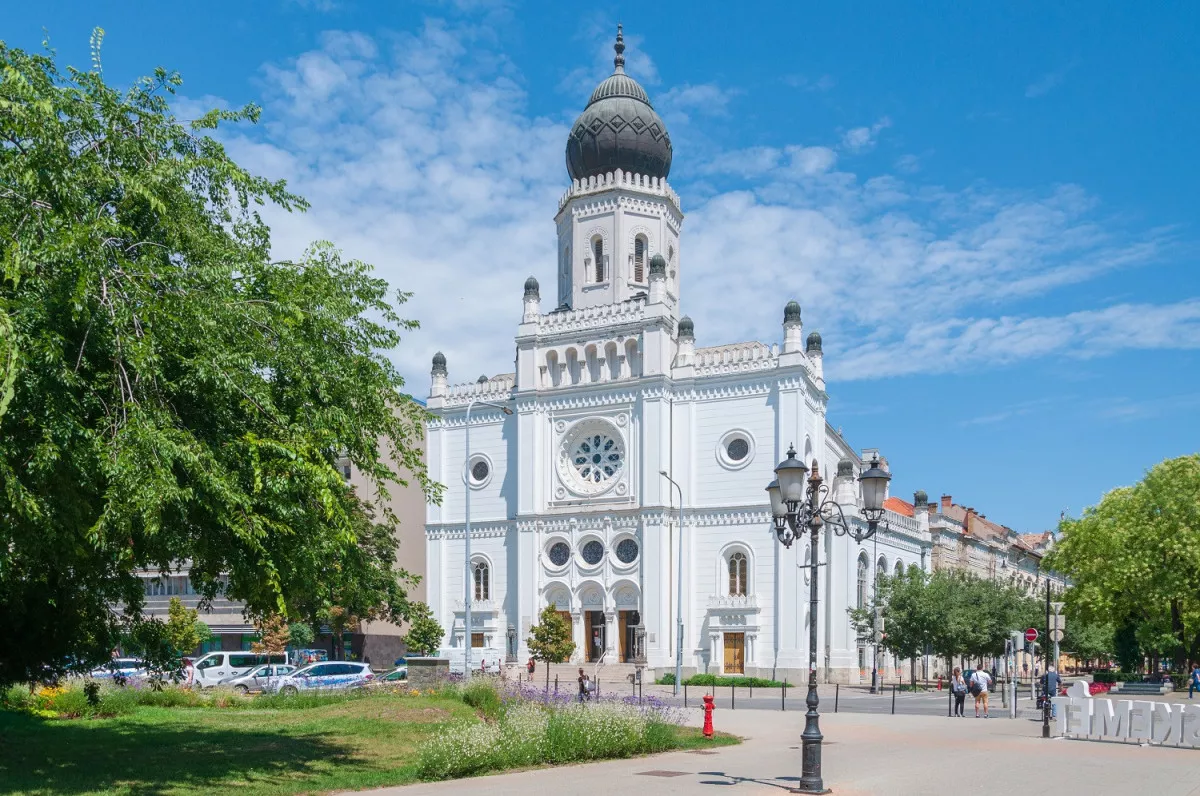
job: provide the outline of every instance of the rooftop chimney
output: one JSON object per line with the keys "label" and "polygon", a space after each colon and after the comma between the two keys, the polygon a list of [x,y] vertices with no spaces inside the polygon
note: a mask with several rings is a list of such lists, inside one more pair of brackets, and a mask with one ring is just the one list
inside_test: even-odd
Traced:
{"label": "rooftop chimney", "polygon": [[943,494],[941,497],[941,507],[943,513],[952,505],[952,500],[951,496],[947,494]]}

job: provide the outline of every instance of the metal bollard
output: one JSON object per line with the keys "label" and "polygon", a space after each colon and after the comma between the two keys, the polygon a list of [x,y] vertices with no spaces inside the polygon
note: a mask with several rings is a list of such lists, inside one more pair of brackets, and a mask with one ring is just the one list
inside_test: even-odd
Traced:
{"label": "metal bollard", "polygon": [[840,695],[840,683],[835,684],[835,699],[834,712],[837,713],[838,711]]}
{"label": "metal bollard", "polygon": [[891,710],[891,714],[894,716],[895,712],[896,686],[894,684],[893,688]]}
{"label": "metal bollard", "polygon": [[753,686],[752,681],[749,687],[749,696],[752,701],[753,698]]}
{"label": "metal bollard", "polygon": [[731,686],[731,709],[736,709],[736,686]]}
{"label": "metal bollard", "polygon": [[948,690],[948,708],[947,717],[952,717],[953,701],[953,697],[952,688]]}
{"label": "metal bollard", "polygon": [[787,685],[786,680],[781,689],[781,711],[786,711],[786,693]]}
{"label": "metal bollard", "polygon": [[683,684],[684,702],[684,706],[686,709],[687,705],[687,684],[685,683]]}
{"label": "metal bollard", "polygon": [[557,694],[558,692],[558,681],[559,679],[557,674],[555,675],[554,686],[554,693]]}

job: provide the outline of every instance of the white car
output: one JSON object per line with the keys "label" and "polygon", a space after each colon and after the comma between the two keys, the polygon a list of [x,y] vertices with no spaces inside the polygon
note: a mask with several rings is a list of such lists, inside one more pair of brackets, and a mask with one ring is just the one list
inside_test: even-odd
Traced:
{"label": "white car", "polygon": [[246,674],[220,682],[221,687],[228,687],[243,695],[254,692],[266,692],[273,691],[278,681],[283,677],[295,671],[297,667],[281,664],[265,664],[254,669]]}
{"label": "white car", "polygon": [[146,665],[142,660],[134,658],[115,658],[108,663],[94,669],[90,673],[91,678],[104,679],[117,677],[126,678],[136,678],[145,677],[148,672]]}
{"label": "white car", "polygon": [[228,680],[243,676],[263,664],[286,664],[286,655],[279,653],[274,654],[230,651],[221,651],[207,654],[197,659],[191,668],[191,683],[201,689],[214,687]]}
{"label": "white car", "polygon": [[323,662],[311,664],[278,679],[273,690],[284,695],[294,695],[301,692],[322,691],[361,690],[373,681],[375,676],[368,664],[356,662]]}

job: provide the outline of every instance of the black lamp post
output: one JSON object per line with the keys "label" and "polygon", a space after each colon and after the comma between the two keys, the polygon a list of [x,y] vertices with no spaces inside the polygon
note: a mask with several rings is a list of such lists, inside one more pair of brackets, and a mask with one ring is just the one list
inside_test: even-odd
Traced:
{"label": "black lamp post", "polygon": [[797,459],[794,447],[790,446],[786,459],[775,468],[776,480],[767,486],[777,540],[787,548],[806,531],[810,534],[812,548],[810,591],[809,681],[805,727],[802,736],[802,777],[793,792],[813,794],[829,793],[823,784],[821,765],[821,746],[823,738],[819,726],[816,664],[818,600],[818,540],[821,526],[828,523],[837,535],[850,535],[859,544],[874,535],[885,512],[883,504],[891,474],[881,468],[877,457],[872,460],[870,468],[859,477],[863,504],[860,513],[867,522],[867,530],[850,529],[839,503],[829,498],[829,489],[820,476],[817,462],[813,460],[811,474],[803,462]]}

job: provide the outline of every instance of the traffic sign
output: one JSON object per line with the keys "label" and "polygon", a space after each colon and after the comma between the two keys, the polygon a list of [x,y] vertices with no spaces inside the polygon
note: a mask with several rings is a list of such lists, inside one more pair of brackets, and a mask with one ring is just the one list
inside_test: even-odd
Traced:
{"label": "traffic sign", "polygon": [[1064,633],[1064,631],[1060,629],[1051,629],[1051,638],[1053,642],[1058,643],[1062,641]]}
{"label": "traffic sign", "polygon": [[1060,615],[1065,605],[1065,602],[1051,602],[1051,606],[1054,614],[1056,615]]}
{"label": "traffic sign", "polygon": [[1036,628],[1028,628],[1025,632],[1024,637],[1027,641],[1032,642],[1037,640],[1039,634]]}

